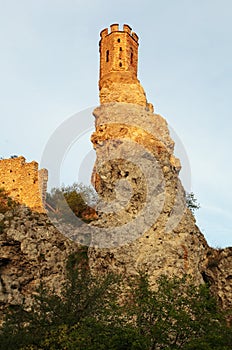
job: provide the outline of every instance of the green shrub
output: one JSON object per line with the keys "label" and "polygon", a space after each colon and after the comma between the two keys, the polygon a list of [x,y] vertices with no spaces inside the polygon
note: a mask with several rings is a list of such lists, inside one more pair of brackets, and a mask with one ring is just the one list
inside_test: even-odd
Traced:
{"label": "green shrub", "polygon": [[[53,188],[50,193],[47,193],[46,201],[48,205],[48,210],[52,208],[54,215],[59,216],[65,220],[72,222],[76,216],[82,219],[86,222],[91,222],[94,218],[94,214],[95,212],[93,208],[96,202],[96,196],[92,188],[79,184],[74,183],[72,186],[64,186],[60,188]],[[85,214],[89,214],[86,219]],[[75,216],[72,215],[75,214]]]}

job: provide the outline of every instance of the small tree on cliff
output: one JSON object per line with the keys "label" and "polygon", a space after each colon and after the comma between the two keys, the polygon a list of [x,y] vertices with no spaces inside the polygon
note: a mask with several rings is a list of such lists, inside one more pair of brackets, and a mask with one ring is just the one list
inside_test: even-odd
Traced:
{"label": "small tree on cliff", "polygon": [[193,213],[200,208],[200,205],[197,201],[193,192],[188,193],[187,191],[185,195],[186,200],[186,204],[187,206]]}

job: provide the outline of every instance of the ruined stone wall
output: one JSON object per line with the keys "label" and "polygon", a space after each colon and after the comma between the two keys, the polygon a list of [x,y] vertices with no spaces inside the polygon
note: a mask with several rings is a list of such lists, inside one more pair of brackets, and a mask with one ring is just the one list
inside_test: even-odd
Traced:
{"label": "ruined stone wall", "polygon": [[0,187],[3,188],[7,191],[9,196],[18,202],[25,205],[29,207],[33,210],[40,212],[44,211],[43,203],[45,199],[47,183],[47,170],[45,169],[38,170],[38,162],[33,161],[27,164],[24,157],[21,156],[16,158],[0,160]]}
{"label": "ruined stone wall", "polygon": [[48,177],[48,173],[47,169],[40,169],[38,172],[38,182],[40,193],[40,194],[42,201],[43,207],[45,207],[46,197],[47,185]]}

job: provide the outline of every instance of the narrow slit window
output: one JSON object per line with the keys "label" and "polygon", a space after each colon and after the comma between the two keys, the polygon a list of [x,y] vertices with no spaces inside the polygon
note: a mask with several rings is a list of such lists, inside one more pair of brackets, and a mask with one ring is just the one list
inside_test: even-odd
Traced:
{"label": "narrow slit window", "polygon": [[119,50],[119,59],[122,59],[122,47],[120,47]]}
{"label": "narrow slit window", "polygon": [[131,50],[131,54],[130,59],[132,65],[133,63],[133,52]]}
{"label": "narrow slit window", "polygon": [[119,44],[121,40],[120,39],[119,37],[117,41],[118,41],[118,42]]}
{"label": "narrow slit window", "polygon": [[109,50],[107,50],[106,53],[106,62],[109,62]]}
{"label": "narrow slit window", "polygon": [[119,66],[122,67],[122,63],[120,61]]}

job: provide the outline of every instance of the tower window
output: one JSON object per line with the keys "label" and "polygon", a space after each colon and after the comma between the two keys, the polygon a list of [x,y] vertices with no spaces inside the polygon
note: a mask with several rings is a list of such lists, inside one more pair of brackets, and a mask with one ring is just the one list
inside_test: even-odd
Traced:
{"label": "tower window", "polygon": [[120,61],[119,66],[122,67],[122,63]]}
{"label": "tower window", "polygon": [[120,39],[119,37],[117,41],[118,41],[118,42],[119,44],[121,40]]}
{"label": "tower window", "polygon": [[106,53],[106,62],[109,62],[109,50],[107,50]]}
{"label": "tower window", "polygon": [[130,63],[133,64],[133,50],[131,49],[130,59]]}
{"label": "tower window", "polygon": [[122,47],[120,47],[120,51],[122,51]]}

